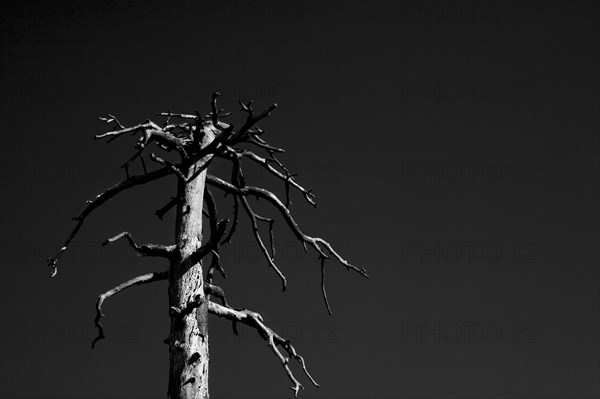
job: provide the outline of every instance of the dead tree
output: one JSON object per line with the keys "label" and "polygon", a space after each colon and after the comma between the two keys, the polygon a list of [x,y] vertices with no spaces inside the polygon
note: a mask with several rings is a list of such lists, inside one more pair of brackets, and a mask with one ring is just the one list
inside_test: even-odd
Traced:
{"label": "dead tree", "polygon": [[[208,365],[209,361],[207,319],[209,313],[232,321],[235,333],[239,322],[255,329],[266,342],[284,369],[293,385],[294,396],[303,387],[289,368],[290,359],[297,361],[312,384],[319,386],[309,373],[303,359],[289,341],[274,332],[264,321],[260,314],[247,309],[234,309],[227,303],[223,290],[214,284],[215,272],[226,278],[226,274],[219,257],[219,247],[230,242],[238,224],[240,205],[249,218],[254,237],[268,264],[281,281],[282,289],[286,290],[286,278],[275,263],[274,238],[274,220],[257,214],[250,206],[248,198],[253,196],[272,204],[307,252],[309,246],[320,259],[322,293],[327,310],[331,313],[325,289],[325,261],[332,258],[349,270],[368,278],[365,269],[353,266],[338,253],[327,240],[305,234],[294,219],[290,210],[290,190],[298,190],[308,203],[316,207],[315,198],[311,191],[304,188],[276,156],[285,150],[270,145],[263,138],[265,132],[256,125],[276,108],[276,103],[256,114],[251,103],[239,102],[246,117],[241,127],[237,128],[231,123],[226,123],[221,120],[230,115],[217,107],[218,92],[213,94],[210,113],[204,116],[197,111],[193,114],[159,113],[166,120],[162,126],[150,121],[126,128],[112,114],[100,119],[115,126],[112,130],[94,138],[110,142],[127,135],[138,135],[135,154],[122,165],[127,178],[88,201],[81,215],[75,217],[76,225],[56,255],[48,260],[52,278],[57,274],[57,263],[79,231],[90,214],[116,195],[135,186],[147,184],[170,175],[177,177],[176,194],[155,213],[160,218],[175,207],[176,215],[174,245],[137,244],[127,231],[105,240],[105,246],[123,238],[139,255],[165,258],[169,263],[168,270],[141,275],[122,283],[100,295],[97,301],[95,323],[99,335],[92,341],[92,346],[105,337],[102,322],[102,306],[105,300],[132,286],[163,280],[168,280],[170,332],[165,342],[169,345],[170,357],[168,397],[172,399],[208,398]],[[242,160],[256,163],[285,184],[286,197],[284,202],[269,190],[247,184],[243,174]],[[233,197],[233,221],[227,229],[228,220],[218,218],[215,199],[207,185]],[[222,158],[232,163],[232,173],[229,181],[207,174],[207,167],[214,158]],[[151,145],[156,149],[174,154],[177,160],[172,162],[152,152]],[[266,223],[269,233],[268,245],[260,233],[259,222]],[[130,166],[138,161],[145,171],[141,174],[130,174]],[[203,242],[203,216],[208,220],[208,239]],[[247,148],[253,147],[267,153],[263,158]],[[148,171],[146,155],[158,168]],[[210,257],[207,267],[203,268],[204,257]],[[219,299],[221,303],[214,302],[213,297]]]}

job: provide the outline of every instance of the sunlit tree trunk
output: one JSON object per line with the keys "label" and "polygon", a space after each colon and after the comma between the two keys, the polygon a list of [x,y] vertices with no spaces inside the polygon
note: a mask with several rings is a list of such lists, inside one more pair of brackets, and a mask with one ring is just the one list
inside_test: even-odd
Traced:
{"label": "sunlit tree trunk", "polygon": [[[209,397],[208,383],[209,361],[209,350],[207,320],[208,314],[208,303],[205,297],[203,286],[203,270],[201,262],[190,264],[189,257],[202,246],[203,201],[206,177],[206,169],[202,170],[209,157],[205,157],[181,172],[191,181],[186,184],[180,181],[177,194],[180,201],[177,207],[176,224],[176,252],[171,262],[169,274],[169,309],[183,309],[191,302],[200,300],[201,304],[188,314],[180,314],[176,311],[171,310],[171,323],[169,339],[170,365],[168,395],[169,399],[204,399]],[[204,139],[203,146],[212,141],[212,133],[208,132]]]}

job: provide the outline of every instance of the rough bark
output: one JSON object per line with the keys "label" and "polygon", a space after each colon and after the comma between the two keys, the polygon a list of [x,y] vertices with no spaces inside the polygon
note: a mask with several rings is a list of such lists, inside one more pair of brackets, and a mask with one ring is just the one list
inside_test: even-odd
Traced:
{"label": "rough bark", "polygon": [[[192,181],[179,181],[177,198],[180,198],[177,208],[175,240],[176,244],[176,254],[172,257],[169,273],[169,302],[171,317],[171,322],[169,339],[170,361],[168,391],[168,399],[204,399],[209,397],[208,383],[209,357],[207,320],[208,314],[208,306],[203,287],[203,273],[201,261],[196,263],[190,258],[202,245],[202,215],[206,173],[205,165],[210,159],[210,154],[182,171],[186,178]],[[209,129],[204,136],[202,146],[206,147],[214,138],[214,134]],[[200,301],[201,305],[190,312],[182,312],[190,302]]]}
{"label": "rough bark", "polygon": [[[275,263],[274,236],[275,219],[258,215],[250,206],[247,198],[252,196],[270,203],[280,214],[307,252],[309,246],[318,254],[321,265],[321,290],[328,312],[332,314],[325,290],[325,261],[331,257],[346,268],[368,278],[366,270],[350,264],[323,238],[308,236],[300,228],[291,214],[290,187],[298,190],[311,205],[316,206],[312,192],[301,186],[287,168],[275,156],[285,150],[269,145],[261,136],[267,133],[255,124],[266,117],[278,106],[274,103],[256,115],[251,102],[240,101],[241,110],[246,113],[246,120],[239,129],[218,119],[231,115],[217,108],[217,98],[220,94],[216,92],[212,97],[210,115],[161,113],[167,119],[162,127],[150,120],[131,127],[125,127],[112,115],[99,119],[115,125],[112,131],[94,136],[111,142],[125,135],[139,135],[135,146],[136,152],[123,166],[127,178],[88,201],[81,215],[74,218],[77,224],[55,256],[48,259],[52,278],[57,275],[57,265],[61,256],[78,233],[87,217],[106,202],[120,193],[135,186],[146,184],[170,175],[178,177],[177,195],[154,213],[161,219],[172,208],[176,207],[175,244],[170,245],[144,244],[138,245],[127,230],[107,240],[102,245],[108,245],[123,239],[141,256],[161,257],[169,261],[169,270],[144,274],[130,279],[101,294],[98,298],[94,322],[99,334],[92,342],[92,348],[104,337],[102,304],[108,299],[129,287],[168,279],[170,326],[169,336],[165,341],[169,346],[169,379],[167,396],[171,399],[208,399],[209,347],[207,321],[208,313],[230,320],[235,333],[238,322],[256,330],[280,362],[292,384],[290,388],[296,397],[303,387],[288,365],[294,359],[302,368],[305,375],[315,387],[319,386],[308,372],[304,360],[291,343],[267,326],[260,314],[247,309],[234,309],[228,305],[224,291],[213,283],[214,270],[219,271],[223,278],[227,277],[220,262],[219,246],[230,242],[237,227],[240,203],[250,219],[254,236],[268,264],[279,276],[284,292],[287,279]],[[285,184],[285,203],[271,191],[246,184],[242,168],[242,159],[248,159],[260,165]],[[233,222],[226,235],[228,219],[218,220],[216,202],[206,183],[233,197]],[[231,182],[207,174],[206,169],[213,156],[232,162]],[[179,159],[174,163],[146,150],[153,144],[161,151],[179,154]],[[268,223],[270,252],[262,239],[258,221]],[[237,144],[249,145],[267,152],[268,157],[264,158],[247,149],[237,148]],[[149,173],[143,156],[148,154],[152,161],[161,165],[160,169]],[[144,174],[130,175],[129,167],[138,159],[143,168]],[[203,215],[209,219],[210,235],[203,244]],[[202,258],[210,253],[213,257],[204,278]],[[211,295],[222,300],[223,306],[211,301]],[[170,123],[171,118],[185,121],[182,123]]]}

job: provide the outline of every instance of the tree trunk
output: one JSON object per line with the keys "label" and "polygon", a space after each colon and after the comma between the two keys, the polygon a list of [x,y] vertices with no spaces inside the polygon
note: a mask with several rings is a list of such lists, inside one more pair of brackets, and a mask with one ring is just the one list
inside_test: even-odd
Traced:
{"label": "tree trunk", "polygon": [[[201,305],[188,314],[179,314],[171,311],[171,322],[169,339],[170,363],[168,394],[168,399],[205,399],[209,398],[208,383],[209,353],[207,320],[208,314],[208,305],[203,288],[203,272],[201,262],[190,264],[189,258],[202,244],[202,221],[203,197],[205,188],[206,168],[198,175],[198,171],[211,159],[207,156],[181,172],[188,178],[195,176],[189,183],[179,182],[177,195],[181,200],[177,205],[176,226],[176,255],[171,262],[169,274],[169,306],[182,311],[190,301],[201,299]],[[206,129],[202,142],[202,149],[215,138],[212,129]]]}

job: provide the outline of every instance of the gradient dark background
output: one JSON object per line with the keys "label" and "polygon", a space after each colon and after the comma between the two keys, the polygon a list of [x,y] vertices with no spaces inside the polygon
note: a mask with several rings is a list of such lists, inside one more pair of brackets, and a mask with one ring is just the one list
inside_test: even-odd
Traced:
{"label": "gradient dark background", "polygon": [[[278,263],[288,277],[288,292],[281,293],[278,280],[259,256],[244,215],[234,245],[223,249],[229,280],[218,280],[234,306],[258,310],[275,329],[293,339],[322,388],[314,389],[295,367],[305,387],[302,398],[591,398],[599,396],[598,196],[599,68],[599,7],[596,1],[512,1],[190,2],[15,2],[2,8],[1,196],[0,341],[0,398],[158,398],[166,396],[168,353],[162,341],[168,333],[166,284],[135,287],[111,299],[104,306],[108,339],[90,351],[96,295],[135,275],[165,268],[164,261],[136,257],[124,243],[101,249],[101,241],[126,229],[140,242],[172,243],[173,215],[161,222],[152,215],[174,193],[175,178],[124,193],[91,216],[60,265],[58,277],[51,279],[44,261],[61,246],[84,202],[124,177],[118,166],[133,153],[134,139],[123,139],[109,145],[91,139],[108,128],[97,116],[111,112],[129,126],[161,112],[208,112],[211,92],[219,88],[223,107],[236,112],[238,98],[254,99],[257,110],[276,100],[280,106],[263,125],[272,144],[288,149],[282,158],[301,174],[299,180],[316,192],[319,206],[315,211],[294,194],[293,210],[307,233],[326,237],[353,263],[367,268],[373,278],[366,280],[330,262],[327,288],[335,316],[328,317],[320,293],[318,264],[311,253],[306,255],[281,222],[276,232]],[[211,397],[290,397],[288,378],[266,345],[249,329],[236,340],[227,322],[211,319]],[[282,187],[256,168],[247,168],[250,182],[283,192]],[[227,175],[226,164],[214,164],[213,174]],[[223,218],[229,210],[229,198],[219,198]]]}

